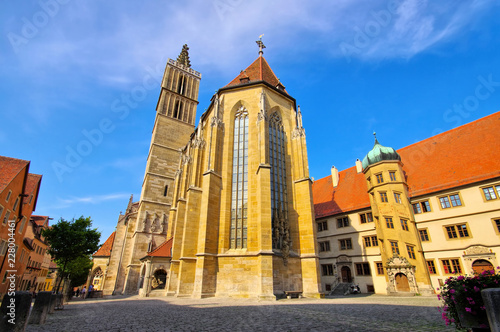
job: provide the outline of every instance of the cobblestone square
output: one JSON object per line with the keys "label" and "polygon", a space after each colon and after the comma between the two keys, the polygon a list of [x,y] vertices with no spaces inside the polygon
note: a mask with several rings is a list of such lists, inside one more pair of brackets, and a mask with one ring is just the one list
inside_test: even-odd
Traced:
{"label": "cobblestone square", "polygon": [[124,297],[120,296],[101,299],[72,300],[63,309],[48,317],[46,324],[40,326],[28,325],[27,332],[48,331],[184,331],[453,331],[453,328],[445,326],[438,311],[439,301],[433,297],[392,297],[377,295],[361,295],[321,299],[301,299],[281,300],[273,302],[242,299],[211,298],[198,300],[187,298],[154,298]]}

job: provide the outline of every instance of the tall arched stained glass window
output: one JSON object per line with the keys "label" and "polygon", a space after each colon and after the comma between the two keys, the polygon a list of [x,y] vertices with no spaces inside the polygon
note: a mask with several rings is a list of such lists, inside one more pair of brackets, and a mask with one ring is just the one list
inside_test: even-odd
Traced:
{"label": "tall arched stained glass window", "polygon": [[271,115],[269,122],[269,157],[271,168],[271,197],[273,238],[273,248],[281,249],[284,236],[287,231],[285,224],[287,217],[287,197],[286,174],[286,163],[285,159],[286,153],[285,143],[286,139],[281,118],[277,112]]}
{"label": "tall arched stained glass window", "polygon": [[232,191],[231,214],[230,245],[231,248],[247,248],[247,219],[248,185],[248,114],[245,108],[241,107],[235,116],[234,129],[233,162]]}

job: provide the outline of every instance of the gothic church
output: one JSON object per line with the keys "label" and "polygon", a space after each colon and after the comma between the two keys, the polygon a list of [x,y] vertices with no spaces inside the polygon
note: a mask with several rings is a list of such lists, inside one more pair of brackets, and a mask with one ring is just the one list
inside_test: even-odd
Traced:
{"label": "gothic church", "polygon": [[187,296],[197,298],[220,296],[275,299],[288,292],[310,297],[320,297],[320,281],[311,180],[309,176],[306,143],[300,109],[273,72],[263,55],[264,44],[259,39],[259,57],[228,84],[215,93],[207,110],[202,115],[196,128],[195,123],[200,73],[191,68],[186,44],[176,61],[169,59],[163,77],[141,196],[139,203],[130,201],[125,213],[119,216],[116,230],[95,255],[91,282],[105,294],[139,294],[149,296]]}

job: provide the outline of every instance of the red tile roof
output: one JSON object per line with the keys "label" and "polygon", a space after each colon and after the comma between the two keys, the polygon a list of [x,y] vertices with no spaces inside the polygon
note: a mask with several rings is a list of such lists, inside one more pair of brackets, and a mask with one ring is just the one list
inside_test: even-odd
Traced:
{"label": "red tile roof", "polygon": [[25,167],[29,166],[29,161],[18,159],[8,157],[0,156],[0,192],[2,192],[8,185]]}
{"label": "red tile roof", "polygon": [[26,188],[24,193],[28,195],[32,195],[30,194],[36,195],[36,192],[35,192],[40,184],[42,177],[42,175],[35,174],[29,173],[28,176]]}
{"label": "red tile roof", "polygon": [[[410,198],[490,179],[500,177],[500,164],[498,160],[498,151],[500,151],[500,135],[496,135],[500,130],[500,111],[491,115],[408,146],[398,150],[403,164],[403,170],[406,174]],[[315,181],[313,185],[313,199],[317,218],[369,207],[370,204],[363,172],[357,175],[355,166],[339,172],[340,178],[337,188],[332,187],[331,175]]]}
{"label": "red tile roof", "polygon": [[108,238],[105,242],[98,250],[93,256],[94,257],[107,257],[111,256],[112,247],[113,245],[116,232],[113,232]]}
{"label": "red tile roof", "polygon": [[49,226],[49,218],[48,216],[44,216],[32,215],[31,218],[38,226],[43,226],[46,222],[46,226]]}
{"label": "red tile roof", "polygon": [[147,256],[154,257],[171,257],[171,252],[173,241],[173,237],[168,240],[164,242],[158,247],[154,250],[150,252],[147,253]]}
{"label": "red tile roof", "polygon": [[280,82],[263,56],[259,56],[253,63],[244,70],[240,72],[240,74],[224,87],[235,86],[244,83],[249,79],[249,82],[264,81],[270,84],[275,88]]}
{"label": "red tile roof", "polygon": [[[42,175],[28,173],[28,177],[26,186],[24,194],[29,195],[33,195],[33,200],[32,202],[33,210],[35,210],[38,198],[42,177]],[[29,197],[25,198],[24,202],[29,202]]]}
{"label": "red tile roof", "polygon": [[367,193],[367,189],[363,173],[356,174],[356,168],[352,167],[343,171],[339,172],[339,185],[335,188],[333,188],[331,175],[313,182],[313,197],[315,212],[317,218],[339,213],[349,211],[365,208],[370,206],[369,198]]}

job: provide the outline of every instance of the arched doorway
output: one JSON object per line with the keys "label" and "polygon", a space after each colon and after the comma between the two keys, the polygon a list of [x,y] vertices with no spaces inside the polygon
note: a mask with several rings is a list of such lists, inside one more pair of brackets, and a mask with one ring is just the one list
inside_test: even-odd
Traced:
{"label": "arched doorway", "polygon": [[93,285],[93,289],[96,290],[102,290],[103,272],[101,268],[99,267],[92,272],[91,284]]}
{"label": "arched doorway", "polygon": [[351,269],[347,266],[343,266],[341,269],[342,282],[347,283],[353,282],[352,281]]}
{"label": "arched doorway", "polygon": [[493,271],[494,273],[494,268],[492,264],[488,261],[483,259],[477,259],[479,260],[474,261],[472,265],[473,273],[476,274],[480,274],[484,271]]}
{"label": "arched doorway", "polygon": [[401,273],[398,273],[395,275],[396,289],[399,292],[410,292],[410,288],[407,276],[405,274]]}
{"label": "arched doorway", "polygon": [[161,269],[160,270],[156,270],[153,276],[151,284],[151,288],[152,290],[161,289],[165,289],[167,273],[165,270]]}

